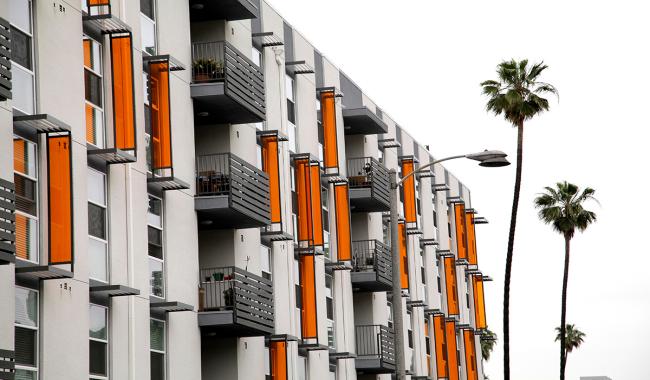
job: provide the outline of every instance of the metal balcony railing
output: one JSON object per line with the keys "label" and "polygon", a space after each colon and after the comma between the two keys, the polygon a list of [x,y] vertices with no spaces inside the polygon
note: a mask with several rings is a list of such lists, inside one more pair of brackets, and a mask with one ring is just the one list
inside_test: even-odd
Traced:
{"label": "metal balcony railing", "polygon": [[224,83],[224,94],[232,98],[262,119],[265,119],[265,94],[264,75],[259,67],[229,43],[224,41],[217,42],[201,42],[192,44],[192,81],[196,84],[216,82]]}
{"label": "metal balcony railing", "polygon": [[371,271],[375,272],[387,281],[391,283],[391,277],[392,265],[390,253],[390,248],[377,240],[352,241],[353,263],[353,272],[364,272]]}
{"label": "metal balcony railing", "polygon": [[273,293],[271,281],[236,267],[217,267],[200,269],[199,312],[222,311],[232,311],[234,324],[252,325],[258,325],[260,329],[273,331],[274,326]]}
{"label": "metal balcony railing", "polygon": [[388,170],[378,161],[371,157],[364,157],[360,158],[352,158],[347,160],[347,168],[349,185],[351,192],[351,202],[354,202],[353,192],[357,189],[370,190],[368,196],[378,205],[370,211],[381,211],[389,209],[390,199],[390,180]]}
{"label": "metal balcony railing", "polygon": [[269,179],[267,174],[232,153],[223,153],[199,156],[196,160],[196,191],[198,197],[215,196],[228,196],[228,207],[259,221],[263,224],[270,224],[270,210]]}
{"label": "metal balcony railing", "polygon": [[393,333],[388,327],[381,325],[360,325],[355,327],[356,339],[356,353],[358,359],[377,359],[383,365],[395,365],[394,338]]}

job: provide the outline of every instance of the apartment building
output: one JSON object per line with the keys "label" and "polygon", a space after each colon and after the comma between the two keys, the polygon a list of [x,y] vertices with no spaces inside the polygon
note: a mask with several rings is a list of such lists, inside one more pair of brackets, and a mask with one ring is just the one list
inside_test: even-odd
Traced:
{"label": "apartment building", "polygon": [[[0,379],[41,380],[109,380],[390,379],[395,370],[394,334],[402,334],[409,379],[483,380],[480,336],[487,326],[483,294],[484,277],[478,266],[475,225],[484,222],[472,207],[469,190],[440,164],[406,181],[402,189],[390,190],[389,172],[394,169],[403,176],[434,159],[427,147],[416,141],[336,66],[263,0],[1,0],[0,5],[0,306]],[[400,245],[402,294],[392,295],[391,246]],[[399,192],[399,242],[390,242],[390,191]],[[392,305],[396,302],[404,304],[404,331],[393,330]]]}

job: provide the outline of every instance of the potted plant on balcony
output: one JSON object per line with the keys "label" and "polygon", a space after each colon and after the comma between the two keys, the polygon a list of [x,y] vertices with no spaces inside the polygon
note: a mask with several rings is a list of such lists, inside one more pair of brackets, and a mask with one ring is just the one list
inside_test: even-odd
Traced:
{"label": "potted plant on balcony", "polygon": [[223,78],[224,73],[224,69],[223,62],[216,60],[212,58],[200,58],[202,59],[197,59],[192,62],[192,72],[194,81],[199,82],[204,81],[208,81],[216,79]]}
{"label": "potted plant on balcony", "polygon": [[224,301],[225,306],[228,307],[233,307],[234,305],[234,292],[232,288],[228,288],[223,291]]}

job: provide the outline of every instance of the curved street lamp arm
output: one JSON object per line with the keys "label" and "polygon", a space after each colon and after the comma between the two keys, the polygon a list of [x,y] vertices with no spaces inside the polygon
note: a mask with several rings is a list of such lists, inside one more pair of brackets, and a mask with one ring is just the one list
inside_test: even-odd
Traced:
{"label": "curved street lamp arm", "polygon": [[442,162],[451,160],[455,159],[464,158],[468,156],[469,155],[455,155],[457,156],[452,156],[441,159],[436,160],[418,168],[418,169],[410,173],[404,177],[395,184],[395,188],[397,188],[402,185],[405,180],[416,174],[421,172],[430,167],[434,165]]}

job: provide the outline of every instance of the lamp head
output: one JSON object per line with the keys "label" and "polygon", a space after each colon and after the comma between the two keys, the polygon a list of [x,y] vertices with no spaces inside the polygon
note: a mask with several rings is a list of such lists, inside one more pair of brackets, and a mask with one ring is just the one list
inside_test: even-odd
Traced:
{"label": "lamp head", "polygon": [[467,158],[479,161],[479,165],[485,167],[501,167],[510,165],[510,162],[506,158],[507,154],[501,151],[497,150],[484,150],[486,151],[466,155]]}

